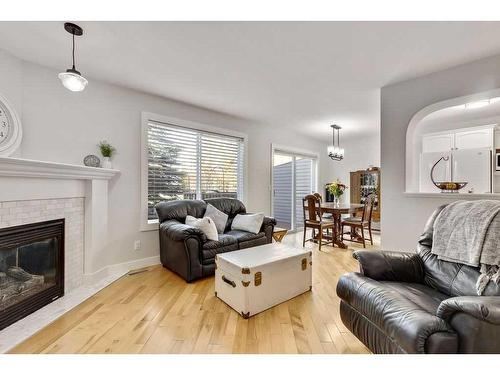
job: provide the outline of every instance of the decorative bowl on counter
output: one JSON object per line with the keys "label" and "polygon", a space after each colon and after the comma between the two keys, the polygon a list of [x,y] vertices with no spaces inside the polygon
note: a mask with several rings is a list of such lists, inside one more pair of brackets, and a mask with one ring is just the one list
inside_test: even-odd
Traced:
{"label": "decorative bowl on counter", "polygon": [[433,181],[435,186],[440,189],[442,193],[458,193],[458,191],[467,185],[467,182],[448,182],[450,181],[444,182],[435,182]]}
{"label": "decorative bowl on counter", "polygon": [[459,190],[466,186],[468,182],[443,181],[435,181],[433,176],[434,170],[438,163],[442,161],[442,160],[446,162],[449,160],[449,156],[443,156],[435,163],[431,169],[430,176],[432,182],[437,188],[441,190],[442,193],[458,193]]}

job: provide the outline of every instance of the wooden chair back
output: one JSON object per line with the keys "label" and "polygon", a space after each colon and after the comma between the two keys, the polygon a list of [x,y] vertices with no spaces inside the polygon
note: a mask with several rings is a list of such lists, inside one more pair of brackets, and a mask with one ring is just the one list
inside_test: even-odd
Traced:
{"label": "wooden chair back", "polygon": [[303,203],[303,212],[304,222],[307,221],[319,222],[321,218],[320,201],[314,194],[309,194],[302,199]]}
{"label": "wooden chair back", "polygon": [[366,199],[364,205],[363,212],[362,221],[371,222],[375,200],[376,195],[375,194],[371,194],[366,197]]}
{"label": "wooden chair back", "polygon": [[312,194],[319,199],[320,203],[322,202],[322,197],[320,193],[316,192]]}

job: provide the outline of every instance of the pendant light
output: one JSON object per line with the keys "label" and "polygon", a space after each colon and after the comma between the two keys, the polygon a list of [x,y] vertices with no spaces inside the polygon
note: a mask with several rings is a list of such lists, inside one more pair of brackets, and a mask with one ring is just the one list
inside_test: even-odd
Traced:
{"label": "pendant light", "polygon": [[[339,131],[341,127],[335,124],[331,126],[333,134],[332,144],[333,145],[328,147],[328,155],[332,160],[337,161],[341,161],[344,157],[344,149],[340,147],[340,138]],[[337,142],[335,142],[335,133],[337,133]]]}
{"label": "pendant light", "polygon": [[61,81],[64,87],[71,91],[78,92],[84,90],[88,83],[87,79],[82,76],[80,72],[75,69],[75,35],[79,36],[83,35],[83,31],[81,27],[75,24],[71,23],[65,23],[64,26],[65,30],[72,35],[72,68],[66,70],[66,72],[59,73],[58,77]]}

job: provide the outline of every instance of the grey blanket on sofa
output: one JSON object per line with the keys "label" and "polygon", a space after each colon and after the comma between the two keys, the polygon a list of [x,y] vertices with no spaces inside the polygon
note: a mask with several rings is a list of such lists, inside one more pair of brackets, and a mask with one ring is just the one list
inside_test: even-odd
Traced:
{"label": "grey blanket on sofa", "polygon": [[434,225],[432,253],[437,255],[439,259],[464,264],[475,267],[480,267],[480,274],[476,286],[478,295],[482,294],[487,285],[491,280],[497,283],[500,282],[500,201],[488,200],[480,200],[476,201],[458,201],[450,204],[443,209],[436,219]]}

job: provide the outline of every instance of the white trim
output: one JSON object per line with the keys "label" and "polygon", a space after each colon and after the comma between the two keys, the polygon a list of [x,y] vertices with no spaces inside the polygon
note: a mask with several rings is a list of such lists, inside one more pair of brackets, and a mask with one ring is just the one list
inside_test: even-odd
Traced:
{"label": "white trim", "polygon": [[148,182],[148,171],[147,136],[148,122],[153,121],[191,129],[219,134],[229,136],[237,137],[243,139],[245,150],[243,164],[243,192],[242,201],[246,205],[248,196],[248,134],[228,129],[200,123],[143,111],[141,114],[141,189],[140,197],[141,201],[140,218],[140,230],[145,231],[158,230],[158,220],[148,220],[147,194]]}
{"label": "white trim", "polygon": [[5,157],[0,157],[0,176],[15,177],[45,178],[62,179],[71,179],[92,180],[97,179],[110,180],[121,172],[118,170],[112,169],[98,168],[69,164],[25,159]]}
{"label": "white trim", "polygon": [[144,258],[143,258],[121,263],[109,265],[102,268],[90,274],[84,274],[84,285],[91,285],[96,283],[105,278],[114,275],[118,275],[122,276],[132,270],[138,269],[155,265],[160,264],[160,255]]}
{"label": "white trim", "polygon": [[[314,184],[313,188],[317,190],[319,185],[318,180],[318,171],[320,160],[320,154],[306,149],[299,148],[273,143],[271,143],[270,178],[270,197],[271,195],[270,203],[271,207],[270,208],[271,216],[274,216],[274,168],[273,170],[274,156],[275,152],[281,152],[289,154],[293,157],[298,156],[305,156],[314,159],[313,184]],[[292,228],[294,228],[296,219],[295,186],[295,168],[292,169],[292,216],[291,221]]]}

